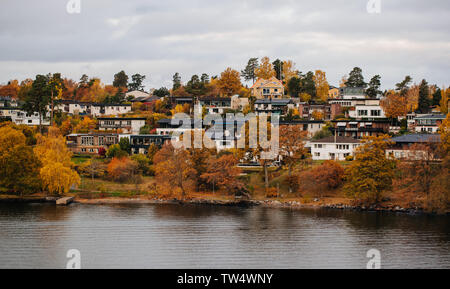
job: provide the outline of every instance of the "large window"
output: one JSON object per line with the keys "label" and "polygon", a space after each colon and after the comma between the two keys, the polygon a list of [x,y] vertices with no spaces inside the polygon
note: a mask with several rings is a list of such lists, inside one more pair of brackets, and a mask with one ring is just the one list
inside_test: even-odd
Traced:
{"label": "large window", "polygon": [[94,140],[93,136],[85,136],[81,137],[81,144],[83,145],[92,146],[94,144]]}

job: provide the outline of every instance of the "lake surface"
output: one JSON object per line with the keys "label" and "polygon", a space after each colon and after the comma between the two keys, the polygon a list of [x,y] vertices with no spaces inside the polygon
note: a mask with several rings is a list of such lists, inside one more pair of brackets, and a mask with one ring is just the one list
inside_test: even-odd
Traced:
{"label": "lake surface", "polygon": [[67,207],[59,207],[49,204],[0,204],[0,268],[65,268],[67,261],[66,254],[69,249],[78,249],[81,253],[81,268],[332,268],[365,268],[368,261],[366,254],[369,249],[378,249],[381,253],[381,268],[450,268],[450,217],[417,216],[389,213],[378,213],[331,210],[296,210],[256,207],[248,208],[183,205],[93,205],[73,204]]}

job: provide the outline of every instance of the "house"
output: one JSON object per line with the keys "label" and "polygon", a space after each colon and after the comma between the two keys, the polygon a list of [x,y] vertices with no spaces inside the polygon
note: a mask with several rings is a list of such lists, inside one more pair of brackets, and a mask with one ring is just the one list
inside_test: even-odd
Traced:
{"label": "house", "polygon": [[71,134],[67,136],[67,146],[70,151],[75,154],[89,154],[93,155],[98,154],[101,148],[107,150],[111,145],[119,143],[120,135],[115,133],[107,134],[98,134],[86,133],[84,134]]}
{"label": "house", "polygon": [[329,120],[334,119],[337,115],[342,114],[342,109],[340,104],[310,104],[302,102],[298,104],[298,108],[299,114],[301,118],[309,119],[313,119],[313,113],[316,112],[320,112],[323,117],[322,119],[325,120]]}
{"label": "house", "polygon": [[369,121],[367,120],[338,120],[332,121],[335,127],[335,132],[338,136],[355,138],[356,139],[360,139],[366,136],[376,136],[386,134],[389,132],[390,125],[390,121],[387,119],[378,119]]}
{"label": "house", "polygon": [[325,127],[325,121],[321,120],[295,120],[293,121],[280,121],[280,126],[283,125],[295,125],[300,126],[301,130],[303,131],[307,131],[307,137],[311,137],[321,130]]}
{"label": "house", "polygon": [[446,116],[442,114],[427,114],[429,115],[425,115],[419,116],[414,118],[414,131],[420,133],[436,133],[439,129],[439,127],[442,123]]}
{"label": "house", "polygon": [[151,144],[154,144],[160,147],[167,141],[168,141],[172,138],[171,137],[167,135],[158,135],[152,134],[148,135],[129,135],[131,152],[133,154],[147,154],[149,148]]}
{"label": "house", "polygon": [[329,88],[328,95],[329,99],[334,99],[339,97],[340,93],[340,92],[339,88],[330,85]]}
{"label": "house", "polygon": [[332,136],[321,139],[310,141],[311,153],[313,160],[345,160],[349,156],[354,156],[356,148],[360,145],[359,141],[353,138],[337,136]]}
{"label": "house", "polygon": [[140,129],[146,125],[146,118],[120,118],[100,117],[102,118],[97,118],[98,122],[99,130],[102,131],[109,131],[113,130],[114,131],[121,130],[125,134],[139,134]]}
{"label": "house", "polygon": [[135,90],[134,91],[130,91],[125,94],[125,98],[128,99],[133,98],[134,100],[140,98],[146,98],[150,96],[150,94],[143,91]]}
{"label": "house", "polygon": [[340,92],[340,97],[338,98],[345,99],[364,99],[366,98],[365,89],[362,87],[343,87],[339,88]]}
{"label": "house", "polygon": [[233,95],[231,98],[231,107],[233,110],[237,110],[242,111],[245,107],[249,105],[249,99],[245,97],[241,97],[238,95]]}
{"label": "house", "polygon": [[12,109],[14,110],[9,110],[9,116],[14,123],[20,125],[37,126],[40,124],[43,126],[49,126],[50,124],[49,117],[50,117],[49,113],[45,114],[47,115],[41,119],[40,115],[38,112],[30,113],[23,111],[19,109]]}
{"label": "house", "polygon": [[179,140],[179,136],[180,136],[187,131],[193,131],[195,128],[203,130],[202,120],[198,120],[196,123],[193,119],[186,120],[189,122],[184,124],[182,120],[176,120],[168,119],[162,119],[157,122],[158,127],[156,128],[157,135],[163,135],[174,136],[175,140]]}
{"label": "house", "polygon": [[245,118],[239,119],[231,118],[233,119],[229,119],[219,120],[215,121],[213,125],[205,127],[205,136],[206,136],[215,143],[216,150],[219,151],[227,149],[237,148],[238,142],[242,135],[242,131],[246,120]]}
{"label": "house", "polygon": [[226,111],[231,109],[231,98],[227,97],[201,97],[203,98],[199,98],[198,103],[202,106],[207,110],[208,114],[224,114]]}
{"label": "house", "polygon": [[[440,143],[440,134],[408,134],[406,135],[399,136],[391,139],[392,143],[386,150],[386,156],[397,159],[401,159],[405,158],[418,160],[423,158],[427,156],[427,152],[423,150],[416,149],[412,150],[414,145],[424,144],[428,144],[434,146]],[[431,157],[434,159],[440,159],[437,155]]]}
{"label": "house", "polygon": [[[81,102],[70,100],[60,100],[55,102],[54,110],[58,110],[66,113],[72,115],[89,115],[94,117],[109,116],[125,114],[131,112],[131,104],[107,104],[87,102]],[[48,106],[48,110],[51,110],[50,106]]]}
{"label": "house", "polygon": [[278,98],[283,98],[284,94],[284,87],[281,81],[276,78],[277,77],[273,77],[269,79],[263,79],[261,78],[256,81],[250,89],[251,89],[251,94],[252,96],[257,98],[258,99],[273,98],[277,99]]}
{"label": "house", "polygon": [[256,114],[258,115],[264,113],[271,117],[272,114],[285,115],[286,115],[289,110],[289,109],[293,109],[295,108],[294,103],[292,99],[273,99],[268,98],[264,99],[257,99],[254,104],[254,109]]}

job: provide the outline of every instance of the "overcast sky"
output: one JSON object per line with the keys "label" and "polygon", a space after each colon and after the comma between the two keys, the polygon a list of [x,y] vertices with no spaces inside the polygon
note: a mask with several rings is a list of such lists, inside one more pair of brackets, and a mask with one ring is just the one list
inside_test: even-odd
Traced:
{"label": "overcast sky", "polygon": [[424,78],[441,86],[450,84],[450,0],[381,0],[381,14],[368,14],[366,7],[368,0],[271,0],[186,0],[182,1],[168,0],[159,1],[147,0],[81,0],[81,14],[69,14],[66,10],[67,0],[0,0],[0,84],[12,79],[22,79],[50,72],[60,72],[65,76],[78,80],[83,73],[93,77],[100,77],[104,83],[112,83],[113,75],[123,69],[129,75],[140,73],[147,76],[146,88],[165,86],[170,87],[173,73],[179,72],[185,82],[194,74],[208,73],[215,76],[229,66],[241,71],[250,57],[268,56],[272,59],[292,59],[301,72],[320,69],[325,71],[330,84],[338,85],[340,79],[355,66],[361,67],[367,82],[375,74],[382,75],[382,88],[389,88],[409,74],[417,82]]}

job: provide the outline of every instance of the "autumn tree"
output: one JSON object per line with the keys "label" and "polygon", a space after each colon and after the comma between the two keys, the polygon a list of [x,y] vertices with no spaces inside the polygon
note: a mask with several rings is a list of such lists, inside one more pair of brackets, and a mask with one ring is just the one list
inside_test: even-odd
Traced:
{"label": "autumn tree", "polygon": [[116,157],[118,158],[113,158],[107,167],[108,176],[114,181],[122,183],[128,181],[134,181],[135,179],[138,168],[138,164],[134,161],[127,157]]}
{"label": "autumn tree", "polygon": [[314,110],[311,115],[314,120],[323,120],[324,118],[325,117],[323,112],[319,110]]}
{"label": "autumn tree", "polygon": [[283,61],[282,70],[282,75],[284,83],[288,84],[290,80],[298,75],[298,71],[295,68],[295,63],[291,60],[286,60],[288,61]]}
{"label": "autumn tree", "polygon": [[390,90],[387,94],[385,98],[380,103],[385,113],[385,114],[388,118],[395,119],[399,117],[400,116],[406,116],[407,112],[407,106],[406,95],[402,95],[401,93]]}
{"label": "autumn tree", "polygon": [[41,163],[40,162],[34,153],[32,147],[26,144],[26,136],[20,131],[9,126],[0,127],[0,187],[2,187],[13,193],[20,193],[20,195],[38,192],[40,188],[40,180],[38,176]]}
{"label": "autumn tree", "polygon": [[10,97],[14,99],[17,99],[19,94],[20,87],[18,81],[19,80],[10,80],[6,85],[0,86],[0,96],[5,96]]}
{"label": "autumn tree", "polygon": [[331,160],[327,160],[321,165],[315,167],[308,171],[301,172],[299,176],[300,180],[299,185],[301,191],[311,193],[318,197],[323,197],[325,193],[335,189],[339,187],[343,184],[345,172],[341,165],[335,161]]}
{"label": "autumn tree", "polygon": [[[302,131],[301,127],[297,125],[280,125],[279,139],[280,145],[280,153],[282,156],[283,163],[288,167],[288,178],[292,178],[292,170],[294,166],[300,162],[300,160],[308,158],[308,153],[305,147],[304,139],[308,136],[306,131]],[[289,184],[289,192],[292,192],[292,188]]]}
{"label": "autumn tree", "polygon": [[326,77],[326,73],[320,70],[316,70],[315,72],[314,79],[313,77],[316,91],[316,95],[317,97],[320,101],[325,103],[328,99],[329,86]]}
{"label": "autumn tree", "polygon": [[34,149],[36,155],[42,164],[42,168],[40,170],[40,177],[44,188],[50,193],[60,195],[68,192],[72,185],[80,184],[80,178],[76,171],[72,169],[73,165],[70,152],[66,146],[65,139],[60,134],[58,129],[51,127],[47,136],[39,135],[37,144]]}
{"label": "autumn tree", "polygon": [[268,57],[263,57],[261,60],[260,66],[257,69],[256,67],[255,73],[257,78],[268,79],[275,76],[276,74],[273,65]]}
{"label": "autumn tree", "polygon": [[209,159],[206,170],[201,176],[202,179],[206,180],[206,182],[212,184],[214,192],[216,186],[223,187],[229,192],[233,193],[237,193],[241,191],[245,188],[244,184],[238,178],[241,173],[240,168],[236,167],[238,161],[233,154],[226,154],[219,157],[213,156]]}
{"label": "autumn tree", "polygon": [[241,75],[244,79],[246,81],[252,80],[253,84],[255,81],[257,76],[256,75],[256,69],[259,67],[258,58],[250,58],[244,70],[241,71]]}
{"label": "autumn tree", "polygon": [[443,87],[440,92],[441,92],[441,98],[439,104],[440,109],[443,114],[448,114],[448,105],[450,94],[450,87],[446,89]]}
{"label": "autumn tree", "polygon": [[171,143],[167,143],[154,155],[155,170],[155,174],[158,186],[161,190],[167,193],[175,192],[176,193],[181,193],[182,198],[185,198],[187,192],[193,188],[195,184],[195,169],[192,168],[192,164],[190,160],[189,153],[187,150],[174,148]]}
{"label": "autumn tree", "polygon": [[[77,123],[73,130],[76,133],[88,133],[92,131],[96,128],[97,123],[95,119],[92,119],[88,116],[84,116],[82,120]],[[65,124],[65,126],[68,126],[68,124]]]}
{"label": "autumn tree", "polygon": [[223,72],[222,72],[218,82],[217,84],[219,89],[222,94],[227,96],[231,96],[238,93],[242,85],[240,80],[240,76],[239,72],[230,68],[228,68]]}
{"label": "autumn tree", "polygon": [[387,135],[381,136],[373,136],[364,138],[361,142],[361,144],[356,150],[355,159],[346,171],[346,181],[345,190],[348,196],[361,203],[372,204],[381,201],[383,192],[391,188],[394,174],[395,161],[386,157],[385,150],[390,143]]}

